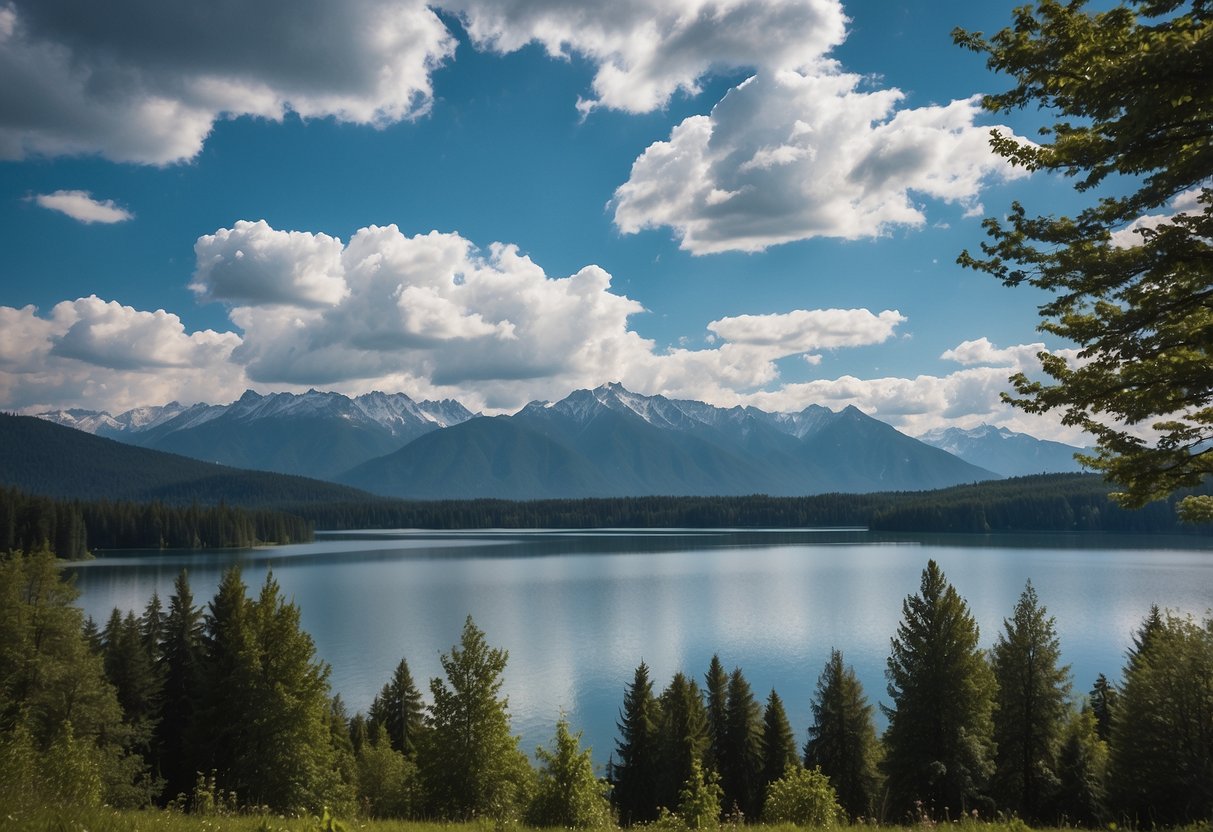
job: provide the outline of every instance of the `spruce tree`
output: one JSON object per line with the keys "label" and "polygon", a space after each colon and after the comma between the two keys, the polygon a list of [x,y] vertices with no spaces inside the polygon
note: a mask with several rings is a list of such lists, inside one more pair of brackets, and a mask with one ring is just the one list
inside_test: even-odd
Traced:
{"label": "spruce tree", "polygon": [[1143,630],[1150,632],[1128,661],[1117,708],[1113,715],[1109,782],[1113,806],[1138,824],[1175,825],[1213,817],[1213,618],[1200,623],[1169,613],[1156,617],[1152,614]]}
{"label": "spruce tree", "polygon": [[660,748],[659,727],[661,720],[658,702],[654,695],[647,665],[642,661],[635,671],[633,682],[627,689],[617,725],[620,735],[616,748],[617,761],[611,767],[612,799],[624,826],[651,821],[657,817],[657,784]]}
{"label": "spruce tree", "polygon": [[667,808],[677,805],[679,791],[692,775],[692,766],[696,763],[702,764],[708,741],[706,710],[698,687],[694,680],[679,671],[672,679],[670,685],[661,693],[660,754],[658,804]]}
{"label": "spruce tree", "polygon": [[773,688],[767,700],[763,715],[762,752],[762,786],[764,797],[767,785],[784,777],[788,769],[798,767],[800,762],[794,736],[781,699]]}
{"label": "spruce tree", "polygon": [[480,816],[507,819],[518,816],[528,802],[533,774],[525,757],[519,749],[519,738],[511,733],[507,698],[498,698],[509,653],[489,646],[484,634],[468,615],[458,644],[440,659],[447,680],[431,679],[432,704],[428,726],[417,760],[431,810],[440,817],[460,820]]}
{"label": "spruce tree", "polygon": [[162,681],[159,712],[153,740],[153,769],[164,779],[163,797],[169,800],[187,792],[194,784],[196,772],[202,767],[188,738],[202,681],[202,613],[194,604],[187,573],[183,570],[177,575],[164,624],[164,633],[158,663],[158,675]]}
{"label": "spruce tree", "polygon": [[1090,708],[1094,717],[1099,738],[1105,742],[1110,739],[1112,714],[1116,711],[1118,691],[1101,672],[1097,678],[1089,695]]}
{"label": "spruce tree", "polygon": [[721,781],[725,813],[730,814],[738,810],[747,818],[756,818],[761,810],[763,759],[762,712],[740,668],[735,668],[730,675],[727,693],[727,710],[723,754],[721,761]]}
{"label": "spruce tree", "polygon": [[842,653],[834,649],[820,676],[811,706],[814,721],[808,730],[808,739],[804,752],[805,769],[819,768],[829,779],[843,808],[850,817],[871,817],[875,813],[880,778],[877,768],[878,748],[873,719],[873,707],[868,702],[852,667],[844,665]]}
{"label": "spruce tree", "polygon": [[1084,707],[1081,711],[1072,711],[1063,732],[1057,760],[1058,789],[1051,810],[1052,817],[1062,823],[1093,827],[1102,825],[1106,817],[1106,779],[1108,759],[1108,745],[1098,736],[1097,723],[1093,710]]}
{"label": "spruce tree", "polygon": [[611,824],[610,807],[606,795],[608,785],[594,775],[590,749],[581,749],[581,733],[570,734],[567,720],[562,716],[558,721],[551,749],[536,748],[536,756],[540,764],[536,790],[527,812],[527,820],[530,825],[538,827],[581,828],[600,828]]}
{"label": "spruce tree", "polygon": [[402,658],[396,668],[391,679],[374,699],[369,710],[369,720],[382,726],[392,747],[410,759],[415,757],[417,744],[424,727],[424,708],[421,695],[415,685],[406,660]]}
{"label": "spruce tree", "polygon": [[714,653],[705,677],[705,686],[707,714],[708,743],[705,756],[707,768],[720,773],[727,718],[727,691],[729,678],[718,656]]}
{"label": "spruce tree", "polygon": [[1059,665],[1061,653],[1054,620],[1040,603],[1029,580],[1015,607],[1013,617],[1004,621],[1004,630],[992,650],[992,667],[997,684],[993,725],[996,752],[992,788],[999,805],[1031,823],[1042,819],[1058,785],[1057,756],[1069,710],[1069,666]]}
{"label": "spruce tree", "polygon": [[889,723],[884,739],[886,755],[884,764],[891,804],[897,815],[912,810],[919,801],[923,810],[938,818],[975,809],[981,804],[991,769],[992,709],[995,682],[983,652],[978,648],[979,630],[965,602],[948,582],[933,559],[922,573],[920,592],[904,599],[902,621],[892,642],[886,673],[892,707],[884,707]]}

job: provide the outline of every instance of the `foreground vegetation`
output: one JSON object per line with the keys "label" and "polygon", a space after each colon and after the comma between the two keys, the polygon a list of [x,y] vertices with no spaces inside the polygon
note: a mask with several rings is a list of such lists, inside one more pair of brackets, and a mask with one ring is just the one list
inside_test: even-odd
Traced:
{"label": "foreground vegetation", "polygon": [[[919,592],[906,598],[888,661],[888,730],[878,738],[868,698],[839,650],[821,670],[806,743],[796,741],[777,691],[756,698],[740,667],[728,672],[715,656],[702,681],[679,671],[659,693],[642,661],[623,693],[617,741],[604,779],[597,776],[579,735],[560,717],[550,744],[531,759],[520,749],[501,690],[507,659],[468,618],[458,644],[440,659],[444,676],[430,680],[427,705],[403,658],[365,714],[348,715],[300,622],[300,609],[283,598],[271,573],[251,597],[238,569],[229,569],[205,611],[194,604],[186,573],[179,575],[166,610],[154,595],[141,615],[115,610],[102,628],[82,618],[72,586],[49,550],[0,558],[0,808],[22,828],[101,828],[137,817],[171,828],[183,814],[224,818],[258,816],[259,829],[285,828],[274,817],[372,819],[478,821],[545,828],[649,824],[668,830],[755,822],[823,827],[854,821],[928,824],[1016,817],[1032,824],[1170,826],[1207,820],[1213,813],[1213,621],[1199,621],[1155,609],[1139,628],[1119,686],[1100,676],[1087,696],[1074,697],[1054,624],[1029,583],[990,649],[984,649],[969,609],[933,561],[924,569]],[[124,809],[160,806],[163,814],[109,815],[104,805]]]}

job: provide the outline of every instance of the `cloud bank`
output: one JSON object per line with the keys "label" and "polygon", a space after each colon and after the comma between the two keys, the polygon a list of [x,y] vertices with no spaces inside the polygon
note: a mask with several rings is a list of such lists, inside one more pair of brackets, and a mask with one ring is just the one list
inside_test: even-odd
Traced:
{"label": "cloud bank", "polygon": [[534,399],[557,399],[576,389],[617,379],[638,392],[789,412],[819,403],[835,409],[852,404],[913,434],[941,424],[999,421],[1040,435],[1040,419],[1027,420],[997,401],[1011,371],[1034,371],[1042,343],[999,348],[985,339],[963,342],[940,357],[963,366],[951,374],[910,378],[838,378],[789,383],[781,378],[778,361],[799,355],[813,364],[830,351],[881,344],[897,336],[909,322],[897,310],[796,309],[781,313],[724,317],[705,324],[705,349],[663,348],[636,333],[630,319],[645,312],[639,303],[612,290],[612,275],[592,264],[566,276],[551,276],[515,246],[496,242],[483,251],[456,233],[406,235],[394,226],[361,228],[347,243],[320,233],[278,230],[263,222],[241,222],[198,239],[193,290],[202,301],[223,303],[237,331],[186,331],[178,315],[161,310],[150,312],[94,297],[59,303],[44,316],[32,307],[0,307],[0,401],[23,412],[82,405],[114,412],[169,400],[231,402],[248,386],[265,392],[319,387],[354,394],[376,389],[405,392],[417,397],[456,397],[472,408],[509,412]]}

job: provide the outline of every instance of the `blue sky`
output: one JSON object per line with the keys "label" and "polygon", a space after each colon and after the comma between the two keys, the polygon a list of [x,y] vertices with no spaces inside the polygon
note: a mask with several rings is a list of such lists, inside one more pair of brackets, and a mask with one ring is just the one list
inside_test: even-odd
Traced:
{"label": "blue sky", "polygon": [[1040,295],[955,266],[957,253],[982,242],[981,217],[1002,212],[1018,197],[1032,209],[1065,212],[1078,205],[1068,183],[1009,169],[985,144],[991,125],[1033,136],[1040,113],[990,117],[972,99],[1009,85],[951,42],[953,26],[992,31],[1009,22],[1012,2],[779,0],[676,0],[588,5],[578,0],[386,0],[219,3],[198,18],[184,6],[117,0],[104,13],[74,0],[0,0],[0,74],[17,81],[0,93],[0,407],[25,413],[71,406],[112,411],[178,401],[230,402],[248,387],[258,390],[402,391],[416,398],[452,397],[494,413],[616,379],[639,392],[783,410],[852,404],[911,433],[949,424],[1001,423],[1042,436],[1079,439],[1050,421],[1011,412],[997,400],[1011,371],[1033,368],[1039,347],[1068,348],[1035,331]]}

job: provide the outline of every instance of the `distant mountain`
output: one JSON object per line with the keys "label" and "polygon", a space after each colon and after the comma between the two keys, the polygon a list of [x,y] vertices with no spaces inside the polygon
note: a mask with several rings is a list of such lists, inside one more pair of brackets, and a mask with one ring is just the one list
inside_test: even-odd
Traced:
{"label": "distant mountain", "polygon": [[800,495],[836,491],[921,490],[996,478],[995,474],[911,438],[851,407],[837,413],[816,405],[796,414],[771,414],[751,407],[717,408],[703,403],[636,394],[615,383],[590,390],[580,390],[557,402],[533,402],[512,416],[469,420],[451,428],[424,434],[395,452],[350,468],[337,481],[385,495],[420,499],[598,497],[654,495]]}
{"label": "distant mountain", "polygon": [[360,462],[392,452],[425,433],[472,419],[474,414],[454,400],[416,402],[404,394],[369,393],[352,399],[337,393],[312,391],[304,394],[281,393],[262,396],[250,390],[231,405],[198,404],[186,408],[174,402],[159,408],[139,408],[116,416],[90,411],[57,411],[40,415],[43,419],[134,444],[225,465],[326,479]]}
{"label": "distant mountain", "polygon": [[52,423],[38,418],[0,414],[0,485],[14,487],[31,494],[70,499],[98,500],[161,501],[179,504],[226,504],[254,507],[373,499],[367,493],[326,482],[262,472],[243,471],[153,450],[133,446]]}
{"label": "distant mountain", "polygon": [[920,441],[946,451],[966,461],[1008,477],[1014,477],[1045,473],[1063,473],[1080,472],[1085,469],[1074,459],[1074,453],[1083,452],[1083,448],[1038,438],[1001,427],[984,424],[972,429],[949,428],[933,430],[919,437]]}

